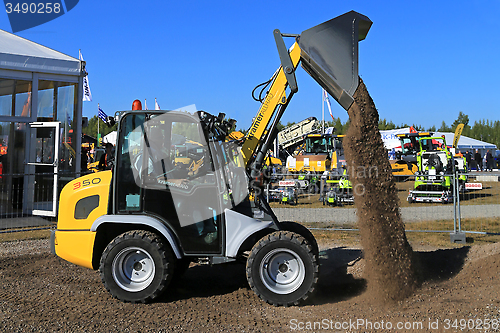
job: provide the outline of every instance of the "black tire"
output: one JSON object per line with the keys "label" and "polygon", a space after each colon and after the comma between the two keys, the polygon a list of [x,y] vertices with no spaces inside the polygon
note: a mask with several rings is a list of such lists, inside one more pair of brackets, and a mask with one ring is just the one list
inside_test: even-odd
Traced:
{"label": "black tire", "polygon": [[306,227],[296,222],[288,221],[282,221],[284,222],[280,222],[280,228],[282,228],[282,230],[289,231],[296,233],[300,235],[306,239],[312,247],[313,253],[316,257],[318,260],[319,256],[319,247],[315,238],[311,231]]}
{"label": "black tire", "polygon": [[167,288],[172,279],[175,268],[175,260],[174,255],[170,247],[164,245],[162,240],[154,233],[141,230],[134,230],[123,233],[110,242],[102,254],[99,268],[101,279],[112,296],[122,301],[136,303],[145,303],[153,300],[161,295]]}
{"label": "black tire", "polygon": [[298,234],[287,231],[276,231],[262,238],[258,243],[254,245],[247,261],[246,272],[248,282],[252,290],[263,300],[270,304],[277,306],[284,306],[297,305],[312,296],[316,290],[319,273],[319,266],[311,245],[306,239]]}

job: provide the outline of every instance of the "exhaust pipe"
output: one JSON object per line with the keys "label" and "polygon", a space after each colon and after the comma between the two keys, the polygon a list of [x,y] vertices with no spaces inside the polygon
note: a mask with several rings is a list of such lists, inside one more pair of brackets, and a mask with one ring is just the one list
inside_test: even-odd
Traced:
{"label": "exhaust pipe", "polygon": [[301,52],[301,64],[305,71],[319,83],[344,109],[348,110],[354,100],[353,95],[359,85],[358,70],[358,42],[365,38],[372,24],[371,20],[367,17],[354,11],[351,11],[304,31],[297,37]]}

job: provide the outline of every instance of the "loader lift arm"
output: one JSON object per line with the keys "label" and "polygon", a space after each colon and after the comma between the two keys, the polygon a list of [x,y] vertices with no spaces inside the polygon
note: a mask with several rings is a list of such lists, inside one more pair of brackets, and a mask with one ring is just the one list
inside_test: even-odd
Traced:
{"label": "loader lift arm", "polygon": [[[291,99],[298,90],[295,76],[295,72],[300,62],[309,75],[347,110],[353,102],[353,95],[357,88],[359,82],[358,73],[358,42],[365,38],[372,24],[371,20],[365,16],[354,11],[351,11],[307,30],[298,35],[282,34],[279,30],[275,30],[274,34],[281,62],[281,66],[271,80],[271,85],[247,134],[242,149],[242,153],[246,169],[251,178],[258,177],[261,171],[264,159],[271,143],[277,136],[277,126]],[[296,41],[290,49],[287,51],[282,37],[295,37]],[[289,92],[287,96],[287,88],[289,88]]]}

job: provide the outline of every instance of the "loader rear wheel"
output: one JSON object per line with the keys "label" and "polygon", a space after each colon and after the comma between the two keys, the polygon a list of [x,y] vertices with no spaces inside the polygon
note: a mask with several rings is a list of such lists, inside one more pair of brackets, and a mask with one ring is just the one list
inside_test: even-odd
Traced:
{"label": "loader rear wheel", "polygon": [[265,301],[276,306],[284,306],[297,305],[311,296],[315,291],[319,273],[319,266],[312,247],[308,241],[299,234],[287,231],[276,231],[262,238],[253,248],[247,261],[246,272],[249,285],[258,296]]}
{"label": "loader rear wheel", "polygon": [[123,233],[111,241],[103,252],[100,263],[100,276],[107,290],[116,298],[125,302],[140,303],[145,303],[155,299],[165,291],[173,276],[175,263],[174,255],[169,247],[164,245],[162,240],[154,233],[141,230],[134,230]]}

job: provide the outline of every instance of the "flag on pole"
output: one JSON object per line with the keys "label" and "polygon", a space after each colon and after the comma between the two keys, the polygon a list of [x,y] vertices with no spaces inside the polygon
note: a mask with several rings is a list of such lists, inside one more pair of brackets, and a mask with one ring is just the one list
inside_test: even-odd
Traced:
{"label": "flag on pole", "polygon": [[98,103],[98,116],[102,121],[106,122],[107,118],[107,116],[104,112],[100,107]]}
{"label": "flag on pole", "polygon": [[324,101],[326,101],[329,111],[330,114],[333,120],[335,120],[334,116],[333,116],[331,108],[331,104],[327,93],[325,89],[323,89],[323,95]]}
{"label": "flag on pole", "polygon": [[155,110],[161,110],[159,104],[158,105],[157,101],[155,97]]}
{"label": "flag on pole", "polygon": [[144,110],[148,110],[147,103],[146,99],[145,98],[144,109]]}
{"label": "flag on pole", "polygon": [[[88,75],[85,75],[83,78],[83,101],[92,101],[92,97],[89,85]],[[81,51],[80,49],[79,51],[79,59],[80,61],[84,61]]]}

